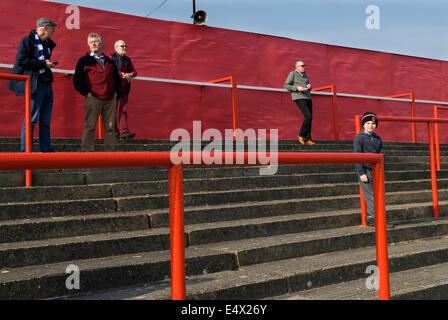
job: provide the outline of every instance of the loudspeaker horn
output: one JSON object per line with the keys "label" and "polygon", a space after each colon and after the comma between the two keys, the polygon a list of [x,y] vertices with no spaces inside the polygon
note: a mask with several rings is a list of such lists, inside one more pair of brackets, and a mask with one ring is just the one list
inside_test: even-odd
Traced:
{"label": "loudspeaker horn", "polygon": [[207,14],[206,12],[202,10],[199,10],[195,12],[193,16],[193,20],[194,24],[199,25],[203,25],[206,23],[207,19]]}

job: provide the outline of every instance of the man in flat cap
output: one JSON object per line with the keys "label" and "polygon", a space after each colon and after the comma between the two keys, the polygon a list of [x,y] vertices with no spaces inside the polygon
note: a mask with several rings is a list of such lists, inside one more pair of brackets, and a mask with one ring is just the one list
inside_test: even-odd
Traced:
{"label": "man in flat cap", "polygon": [[[57,25],[48,18],[39,18],[36,22],[36,29],[33,29],[29,34],[22,38],[17,52],[15,64],[12,70],[12,74],[27,75],[31,76],[31,132],[33,132],[34,126],[39,120],[39,138],[40,148],[42,152],[54,152],[51,146],[50,127],[53,103],[53,96],[52,83],[54,80],[51,68],[58,64],[51,61],[52,52],[56,45],[51,39]],[[8,89],[14,91],[17,96],[24,95],[24,82],[11,80],[8,83]],[[20,151],[25,152],[25,121],[24,121],[21,134],[21,144]]]}

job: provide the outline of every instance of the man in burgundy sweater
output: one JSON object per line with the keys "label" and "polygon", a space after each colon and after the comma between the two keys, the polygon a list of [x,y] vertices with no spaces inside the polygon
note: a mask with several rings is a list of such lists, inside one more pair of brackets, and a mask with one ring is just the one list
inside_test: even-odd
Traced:
{"label": "man in burgundy sweater", "polygon": [[127,44],[122,40],[117,40],[114,46],[115,52],[111,56],[118,70],[121,79],[120,97],[117,104],[117,122],[116,135],[121,139],[132,139],[135,135],[135,133],[130,132],[128,126],[127,117],[127,113],[128,97],[131,85],[131,79],[137,76],[137,72],[134,67],[130,58],[126,55],[127,49]]}
{"label": "man in burgundy sweater", "polygon": [[91,52],[80,58],[76,66],[73,82],[76,90],[81,94],[85,96],[85,123],[81,145],[81,151],[86,152],[94,152],[94,136],[97,120],[101,113],[105,133],[104,136],[104,151],[115,151],[115,145],[116,107],[116,102],[120,92],[121,81],[116,67],[112,59],[102,54],[103,44],[103,40],[101,36],[95,33],[89,33],[87,40]]}

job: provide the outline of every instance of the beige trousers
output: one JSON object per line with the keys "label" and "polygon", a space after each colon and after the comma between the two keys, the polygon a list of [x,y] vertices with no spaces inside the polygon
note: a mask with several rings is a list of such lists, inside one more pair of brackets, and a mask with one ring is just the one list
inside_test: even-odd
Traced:
{"label": "beige trousers", "polygon": [[85,98],[85,124],[82,138],[81,147],[82,152],[94,152],[94,147],[96,124],[97,124],[99,115],[101,114],[104,128],[104,152],[110,152],[115,150],[115,136],[116,114],[116,98],[108,100],[103,100],[93,96]]}

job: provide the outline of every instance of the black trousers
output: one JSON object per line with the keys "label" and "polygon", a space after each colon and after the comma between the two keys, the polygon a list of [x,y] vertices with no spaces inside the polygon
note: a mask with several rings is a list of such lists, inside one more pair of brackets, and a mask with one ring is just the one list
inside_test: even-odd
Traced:
{"label": "black trousers", "polygon": [[303,122],[300,130],[299,135],[305,139],[305,141],[311,140],[312,115],[312,100],[310,99],[297,99],[299,100],[294,100],[301,111],[304,117],[304,121]]}

